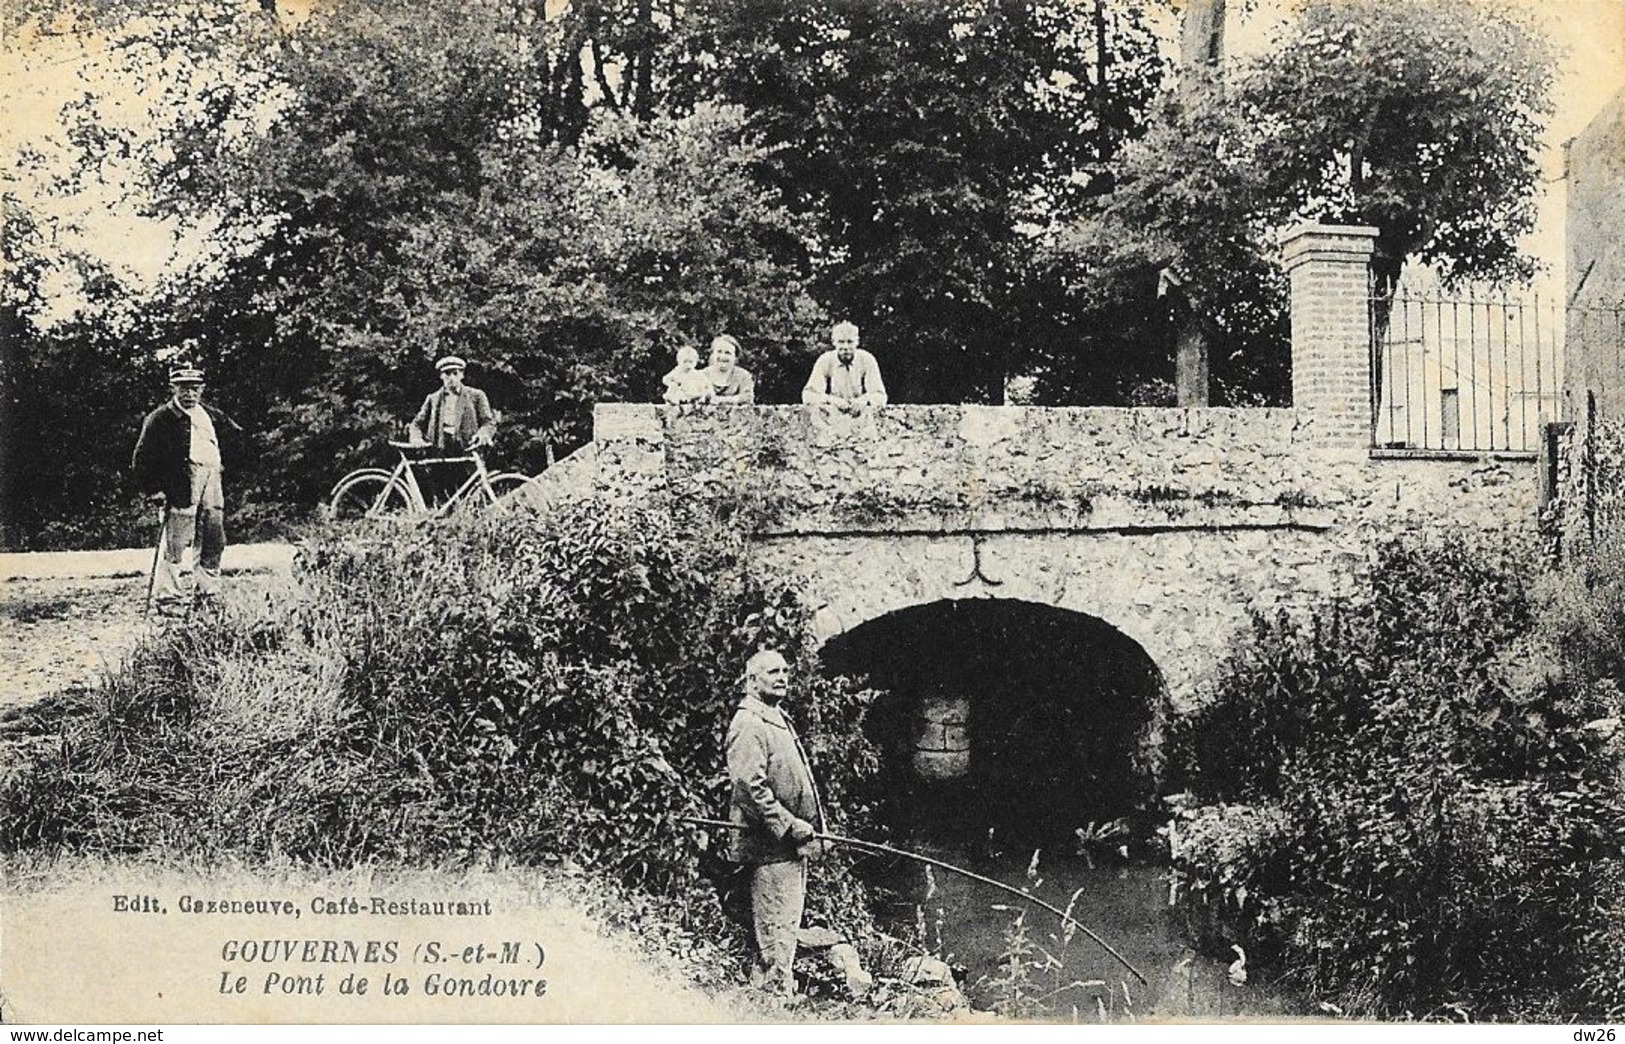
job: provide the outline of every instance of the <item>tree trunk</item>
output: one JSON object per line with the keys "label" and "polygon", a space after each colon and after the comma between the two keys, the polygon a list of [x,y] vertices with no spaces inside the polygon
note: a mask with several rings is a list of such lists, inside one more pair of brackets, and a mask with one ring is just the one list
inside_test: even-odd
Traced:
{"label": "tree trunk", "polygon": [[1220,63],[1224,52],[1226,0],[1187,0],[1181,21],[1180,61],[1183,92],[1199,87],[1202,80],[1201,74]]}
{"label": "tree trunk", "polygon": [[1096,63],[1095,78],[1096,160],[1104,174],[1106,166],[1112,158],[1113,151],[1107,111],[1109,102],[1108,84],[1109,44],[1104,0],[1095,0],[1093,12],[1093,25],[1095,36]]}
{"label": "tree trunk", "polygon": [[[1223,57],[1226,13],[1226,0],[1188,0],[1182,15],[1180,56],[1181,68],[1181,94],[1188,102],[1198,91],[1210,89],[1207,74],[1218,66]],[[1175,301],[1172,313],[1175,325],[1175,384],[1177,405],[1190,407],[1209,406],[1209,348],[1208,327],[1196,306],[1181,289],[1174,289]]]}
{"label": "tree trunk", "polygon": [[1176,329],[1175,382],[1176,404],[1183,407],[1205,407],[1210,405],[1209,386],[1209,356],[1206,332],[1199,316],[1188,308],[1178,308],[1177,313],[1182,318]]}
{"label": "tree trunk", "polygon": [[634,45],[636,49],[636,95],[633,106],[633,112],[639,119],[646,120],[651,118],[655,110],[653,69],[657,44],[657,35],[653,22],[652,0],[640,0],[637,6]]}

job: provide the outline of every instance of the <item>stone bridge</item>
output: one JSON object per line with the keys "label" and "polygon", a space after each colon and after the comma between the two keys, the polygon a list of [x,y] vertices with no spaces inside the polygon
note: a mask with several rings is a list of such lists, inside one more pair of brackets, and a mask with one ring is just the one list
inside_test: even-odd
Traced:
{"label": "stone bridge", "polygon": [[600,405],[591,448],[557,469],[584,484],[656,483],[683,497],[731,503],[750,526],[760,565],[801,580],[814,600],[827,663],[869,674],[890,696],[892,724],[874,725],[897,765],[912,759],[914,786],[947,787],[947,806],[983,808],[985,822],[1030,822],[1034,804],[1054,806],[1061,831],[1135,807],[1156,783],[1161,723],[1194,707],[1254,612],[1353,590],[1367,578],[1380,539],[1401,533],[1535,533],[1540,489],[1539,464],[1530,454],[1386,454],[1374,450],[1366,273],[1374,232],[1356,228],[1310,228],[1284,244],[1292,292],[1294,406],[1280,409],[890,406],[851,415],[816,407]]}
{"label": "stone bridge", "polygon": [[1133,640],[1159,668],[1173,707],[1188,706],[1253,610],[1299,602],[1358,585],[1379,537],[1409,530],[1534,531],[1540,490],[1537,460],[1520,454],[1387,454],[1373,449],[1367,270],[1375,231],[1363,228],[1311,226],[1288,237],[1282,252],[1291,287],[1294,406],[1280,409],[891,406],[850,415],[807,407],[601,405],[595,414],[594,463],[601,476],[626,471],[662,481],[686,496],[733,498],[754,505],[762,560],[807,582],[818,602],[821,632],[829,638],[908,607],[969,599],[1017,600],[1088,615]]}
{"label": "stone bridge", "polygon": [[1131,638],[1159,668],[1174,706],[1187,705],[1248,620],[1248,612],[1343,591],[1360,582],[1378,538],[1402,531],[1534,527],[1537,491],[1534,462],[1508,459],[1385,459],[1316,445],[1313,422],[1294,409],[1156,409],[897,406],[850,415],[813,408],[605,405],[596,414],[595,443],[600,469],[659,477],[681,496],[729,498],[751,507],[762,564],[804,580],[816,601],[821,635],[827,639],[908,607],[968,599],[1011,599],[1086,614]]}

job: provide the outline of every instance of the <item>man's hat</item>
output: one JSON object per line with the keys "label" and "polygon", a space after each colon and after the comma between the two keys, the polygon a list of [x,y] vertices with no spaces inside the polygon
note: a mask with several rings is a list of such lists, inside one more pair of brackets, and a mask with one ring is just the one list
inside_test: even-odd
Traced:
{"label": "man's hat", "polygon": [[438,372],[445,372],[449,370],[464,370],[466,365],[464,359],[458,356],[452,355],[448,355],[440,359],[436,362],[435,367]]}
{"label": "man's hat", "polygon": [[169,381],[172,385],[177,384],[205,384],[205,376],[202,369],[189,362],[181,362],[172,365],[169,374]]}

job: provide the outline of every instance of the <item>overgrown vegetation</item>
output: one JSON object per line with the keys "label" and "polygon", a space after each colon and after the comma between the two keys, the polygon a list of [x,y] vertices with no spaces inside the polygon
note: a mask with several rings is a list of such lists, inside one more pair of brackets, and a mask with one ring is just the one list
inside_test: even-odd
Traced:
{"label": "overgrown vegetation", "polygon": [[[1170,400],[1174,333],[1199,333],[1209,347],[1216,400],[1233,406],[1283,402],[1287,394],[1285,286],[1275,266],[1274,232],[1302,216],[1380,226],[1386,272],[1413,254],[1463,276],[1519,274],[1550,76],[1549,49],[1516,9],[1438,0],[1313,2],[1288,17],[1266,53],[1226,71],[1229,89],[1170,99],[1163,11],[1151,0],[1080,3],[894,0],[496,1],[411,7],[369,0],[303,5],[212,0],[167,7],[108,0],[18,0],[1,12],[12,66],[55,112],[16,140],[1,243],[10,278],[0,283],[0,452],[0,541],[26,549],[143,542],[144,516],[123,479],[141,409],[162,398],[164,359],[184,349],[210,367],[213,397],[258,440],[230,466],[234,524],[241,533],[297,521],[349,467],[369,463],[434,383],[430,359],[454,350],[500,412],[499,462],[528,473],[583,441],[594,402],[653,399],[676,347],[735,333],[764,403],[793,401],[834,316],[851,316],[881,356],[893,401],[1151,405]],[[154,250],[106,256],[124,241],[163,244]],[[68,411],[41,389],[75,389]]]}
{"label": "overgrown vegetation", "polygon": [[1311,613],[1261,618],[1227,667],[1216,700],[1175,728],[1170,772],[1192,797],[1169,829],[1183,912],[1195,932],[1216,943],[1241,942],[1321,999],[1351,1014],[1483,1019],[1618,1018],[1625,1010],[1622,851],[1625,842],[1621,677],[1625,632],[1605,625],[1625,604],[1625,572],[1612,557],[1531,586],[1533,565],[1505,552],[1417,542],[1383,548],[1363,597],[1319,605]]}
{"label": "overgrown vegetation", "polygon": [[[808,615],[793,589],[754,575],[741,542],[658,506],[619,507],[589,502],[552,508],[534,524],[483,523],[382,530],[317,541],[303,551],[296,596],[280,605],[168,631],[146,644],[94,695],[92,712],[69,721],[59,742],[10,775],[0,790],[0,840],[7,851],[169,854],[183,859],[279,859],[331,868],[363,863],[451,867],[503,862],[574,867],[595,874],[628,898],[617,907],[646,934],[679,932],[708,942],[735,941],[712,882],[719,868],[680,815],[716,816],[727,807],[721,738],[736,702],[743,660],[764,643],[783,649],[795,668],[792,703],[837,831],[863,812],[862,786],[878,765],[858,725],[868,694],[817,674],[809,660]],[[810,918],[863,938],[871,933],[866,901],[837,858],[815,871]]]}

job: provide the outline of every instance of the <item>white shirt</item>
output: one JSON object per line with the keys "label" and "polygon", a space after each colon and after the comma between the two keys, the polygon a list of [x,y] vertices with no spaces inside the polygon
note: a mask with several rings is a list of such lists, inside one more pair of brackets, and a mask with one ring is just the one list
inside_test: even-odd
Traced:
{"label": "white shirt", "polygon": [[186,410],[191,422],[191,430],[189,459],[192,464],[215,468],[221,468],[221,460],[217,436],[212,419],[201,405],[196,405]]}
{"label": "white shirt", "polygon": [[458,425],[461,391],[454,393],[449,390],[444,390],[440,408],[440,424],[442,431],[454,438],[458,430]]}
{"label": "white shirt", "polygon": [[811,404],[845,401],[856,401],[875,406],[886,405],[887,394],[876,359],[871,353],[860,348],[855,350],[851,363],[843,364],[835,350],[825,351],[816,361],[803,392],[803,402]]}
{"label": "white shirt", "polygon": [[709,374],[705,371],[696,369],[686,371],[675,369],[665,376],[666,391],[663,397],[667,402],[674,403],[706,401],[713,395],[713,388]]}

